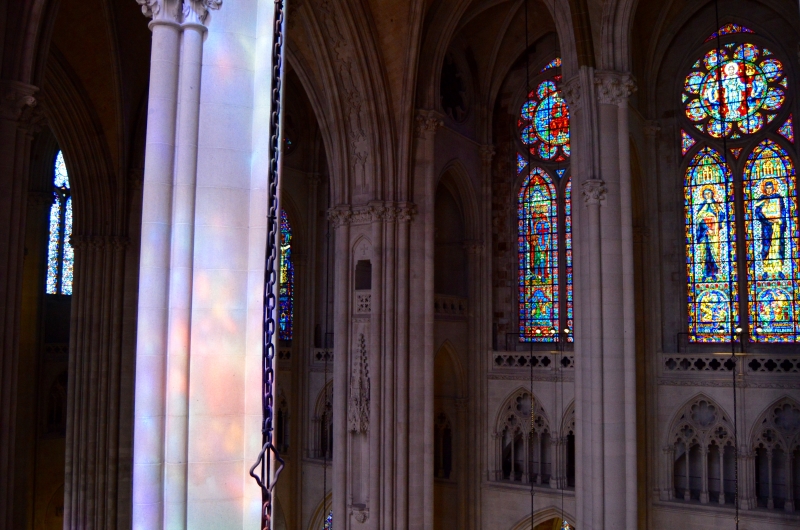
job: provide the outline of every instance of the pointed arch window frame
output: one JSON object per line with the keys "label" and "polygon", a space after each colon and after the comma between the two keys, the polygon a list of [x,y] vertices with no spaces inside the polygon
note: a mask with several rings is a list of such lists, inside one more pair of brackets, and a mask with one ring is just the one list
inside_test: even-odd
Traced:
{"label": "pointed arch window frame", "polygon": [[72,296],[74,273],[74,249],[72,245],[73,219],[73,204],[70,181],[65,159],[62,151],[58,150],[54,158],[53,165],[52,191],[53,197],[48,213],[48,231],[46,255],[45,280],[45,294]]}
{"label": "pointed arch window frame", "polygon": [[[573,300],[572,209],[572,182],[570,170],[570,148],[569,109],[561,94],[561,64],[559,58],[552,58],[530,84],[534,89],[523,94],[516,123],[515,142],[517,149],[513,165],[516,169],[517,243],[517,318],[519,343],[557,343],[562,338],[562,333],[552,333],[553,329],[560,330],[568,329],[566,336],[567,345],[574,342],[573,317],[574,313]],[[557,295],[551,302],[554,310],[548,324],[536,325],[531,323],[532,308],[528,302],[526,265],[531,261],[530,250],[526,246],[524,228],[531,215],[524,203],[527,187],[534,173],[544,176],[551,187],[551,210],[555,210],[550,220],[551,247],[547,249],[553,276],[557,276],[551,284]],[[525,109],[534,101],[543,101],[542,95],[549,98],[554,92],[541,93],[541,88],[549,83],[555,85],[559,104],[563,103],[566,114],[566,144],[553,151],[552,156],[538,156],[538,143],[524,137],[525,131],[534,124],[524,117]]]}
{"label": "pointed arch window frame", "polygon": [[[793,116],[797,114],[794,88],[790,82],[791,73],[787,69],[783,73],[785,96],[773,119],[751,134],[745,134],[738,138],[717,138],[696,129],[692,120],[682,113],[680,133],[675,145],[681,154],[680,172],[684,179],[684,194],[685,204],[688,312],[689,339],[693,344],[731,342],[731,324],[728,318],[715,332],[699,330],[693,317],[693,310],[692,267],[694,256],[690,247],[687,177],[693,161],[702,150],[712,149],[725,161],[730,175],[730,191],[725,201],[733,215],[734,244],[732,265],[734,277],[731,281],[731,291],[738,307],[733,322],[734,327],[739,326],[750,344],[795,344],[800,342],[800,240],[798,236],[798,195],[796,169],[798,159],[797,136],[793,134]],[[780,215],[787,226],[785,241],[789,250],[785,258],[791,267],[792,275],[783,281],[793,283],[793,296],[788,302],[790,309],[784,322],[789,323],[776,328],[763,318],[756,302],[758,281],[754,275],[755,249],[759,244],[755,229],[754,210],[750,205],[761,199],[746,187],[752,179],[748,168],[754,164],[754,156],[762,146],[775,146],[789,165],[786,176],[787,182],[783,208],[789,212]],[[780,47],[749,31],[726,34],[720,37],[721,45],[753,43],[761,49],[769,49],[772,56],[785,65],[789,62],[779,53]],[[706,55],[715,49],[716,39],[709,38],[698,48],[692,59]],[[684,68],[687,75],[693,68]],[[682,98],[682,109],[687,99]],[[685,93],[682,87],[678,94]]]}

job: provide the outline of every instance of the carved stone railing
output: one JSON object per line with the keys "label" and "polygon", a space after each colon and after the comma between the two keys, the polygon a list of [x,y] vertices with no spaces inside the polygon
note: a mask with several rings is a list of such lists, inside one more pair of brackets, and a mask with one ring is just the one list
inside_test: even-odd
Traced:
{"label": "carved stone railing", "polygon": [[662,354],[660,369],[661,373],[661,383],[668,384],[710,386],[731,386],[734,368],[738,374],[737,379],[744,386],[760,386],[800,388],[800,354],[737,354],[735,364],[729,354]]}
{"label": "carved stone railing", "polygon": [[314,348],[312,351],[310,366],[312,371],[324,371],[326,368],[326,360],[327,362],[327,369],[331,374],[333,370],[334,353],[332,348]]}
{"label": "carved stone railing", "polygon": [[277,348],[277,360],[279,368],[284,369],[289,369],[291,366],[291,360],[292,352],[291,347],[284,347],[286,346]]}
{"label": "carved stone railing", "polygon": [[489,351],[492,371],[507,371],[512,368],[515,371],[522,370],[529,373],[532,365],[534,373],[554,372],[560,364],[560,370],[566,370],[573,371],[575,360],[573,352],[566,352],[562,354],[557,354],[553,352],[534,352],[533,354],[522,352]]}
{"label": "carved stone railing", "polygon": [[465,318],[467,315],[468,302],[466,298],[462,298],[458,297],[439,294],[434,294],[434,311],[436,317],[446,317]]}

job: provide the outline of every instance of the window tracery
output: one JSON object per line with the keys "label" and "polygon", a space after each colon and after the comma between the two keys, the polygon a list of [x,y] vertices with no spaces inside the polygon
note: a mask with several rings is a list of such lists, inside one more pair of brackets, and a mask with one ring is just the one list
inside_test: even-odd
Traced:
{"label": "window tracery", "polygon": [[531,407],[531,393],[521,389],[507,400],[499,417],[495,432],[498,443],[498,456],[497,479],[544,485],[550,485],[550,480],[553,473],[553,464],[551,442],[551,429],[544,411],[535,398],[532,412]]}
{"label": "window tracery", "polygon": [[752,446],[754,454],[755,478],[755,493],[757,506],[773,509],[781,509],[789,512],[794,511],[800,502],[800,492],[796,480],[800,472],[800,406],[789,398],[785,398],[770,407],[756,424]]}
{"label": "window tracery", "polygon": [[686,500],[698,500],[702,503],[733,504],[735,492],[735,443],[733,439],[733,426],[730,420],[714,402],[702,395],[692,400],[681,409],[674,422],[671,430],[670,443],[665,452],[669,455],[670,469],[668,475],[670,481],[668,497]]}
{"label": "window tracery", "polygon": [[[800,341],[800,256],[797,228],[797,193],[793,158],[794,138],[792,115],[789,111],[790,88],[782,61],[767,47],[751,42],[752,30],[738,24],[727,24],[719,30],[720,45],[716,43],[717,32],[706,40],[706,50],[687,75],[682,96],[688,126],[681,130],[681,152],[685,159],[685,202],[689,335],[692,342],[728,342],[734,329],[741,327],[751,342],[780,343]],[[740,219],[736,212],[737,201],[744,203],[744,215]]]}

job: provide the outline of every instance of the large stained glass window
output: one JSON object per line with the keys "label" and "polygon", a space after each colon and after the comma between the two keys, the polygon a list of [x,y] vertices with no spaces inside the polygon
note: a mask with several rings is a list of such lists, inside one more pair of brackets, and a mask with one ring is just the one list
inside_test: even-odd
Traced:
{"label": "large stained glass window", "polygon": [[[783,343],[800,341],[800,250],[798,246],[798,202],[794,158],[795,144],[788,80],[782,63],[768,48],[751,42],[753,31],[741,25],[727,24],[708,39],[701,57],[691,68],[682,95],[688,127],[681,130],[680,149],[686,159],[685,194],[689,337],[694,342],[721,342],[731,340],[732,330],[739,327],[751,342]],[[736,203],[743,205],[743,218],[735,216]]]}
{"label": "large stained glass window", "polygon": [[736,294],[735,240],[735,228],[733,202],[727,199],[733,196],[733,186],[730,172],[717,152],[707,146],[694,156],[686,172],[685,185],[686,233],[690,331],[691,338],[696,341],[723,341],[731,332],[731,321],[738,325],[738,302]]}
{"label": "large stained glass window", "polygon": [[528,176],[519,193],[518,212],[519,279],[520,297],[520,333],[527,341],[543,341],[551,336],[550,330],[554,328],[559,329],[558,221],[556,193],[550,178],[543,169],[536,167]]}
{"label": "large stained glass window", "polygon": [[285,211],[281,209],[280,218],[280,249],[281,253],[280,268],[279,297],[279,308],[280,312],[279,321],[279,340],[292,341],[294,278],[294,269],[292,257],[292,229]]}
{"label": "large stained glass window", "polygon": [[523,154],[517,153],[516,172],[521,181],[517,199],[518,217],[518,231],[519,338],[525,342],[553,342],[559,340],[561,334],[552,331],[568,328],[567,340],[572,341],[573,300],[572,295],[571,190],[571,184],[567,172],[570,153],[569,110],[559,90],[561,61],[557,58],[549,62],[542,70],[544,78],[537,81],[537,88],[529,93],[522,104],[517,124]]}
{"label": "large stained glass window", "polygon": [[47,294],[71,295],[73,285],[74,253],[71,243],[73,214],[69,179],[62,151],[59,151],[54,162],[53,197],[49,214],[49,231],[47,251],[46,290]]}
{"label": "large stained glass window", "polygon": [[800,309],[798,285],[800,278],[800,262],[797,245],[797,202],[794,166],[786,150],[770,139],[763,141],[752,151],[745,166],[744,175],[745,224],[747,235],[747,270],[750,320],[759,340],[768,342],[795,341],[800,340],[800,324],[797,313]]}

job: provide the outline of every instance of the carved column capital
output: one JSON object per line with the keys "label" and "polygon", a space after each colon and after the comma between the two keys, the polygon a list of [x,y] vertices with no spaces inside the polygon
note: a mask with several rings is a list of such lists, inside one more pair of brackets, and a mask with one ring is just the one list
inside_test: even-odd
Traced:
{"label": "carved column capital", "polygon": [[443,116],[442,114],[436,111],[432,110],[418,109],[415,118],[415,137],[420,138],[430,135],[434,135],[438,129],[444,125]]}
{"label": "carved column capital", "polygon": [[594,80],[598,102],[602,104],[608,104],[620,106],[625,106],[630,95],[637,90],[636,84],[633,76],[627,73],[623,73],[607,71],[597,71]]}
{"label": "carved column capital", "polygon": [[582,183],[582,191],[584,200],[586,206],[597,204],[599,205],[606,197],[607,189],[603,180],[599,179],[591,179]]}
{"label": "carved column capital", "polygon": [[344,225],[349,225],[352,217],[352,211],[349,205],[339,205],[328,210],[328,219],[334,229],[336,229]]}
{"label": "carved column capital", "polygon": [[573,111],[582,108],[582,86],[579,78],[577,76],[572,78],[562,85],[561,90],[562,96],[566,101],[570,110]]}
{"label": "carved column capital", "polygon": [[401,202],[402,203],[396,203],[395,209],[395,213],[397,221],[403,222],[407,222],[411,221],[417,212],[417,208],[414,203],[406,202],[405,203]]}
{"label": "carved column capital", "polygon": [[222,4],[222,0],[184,0],[182,9],[183,13],[183,25],[188,26],[195,26],[204,30],[206,29],[204,24],[208,16],[209,10],[219,10]]}

